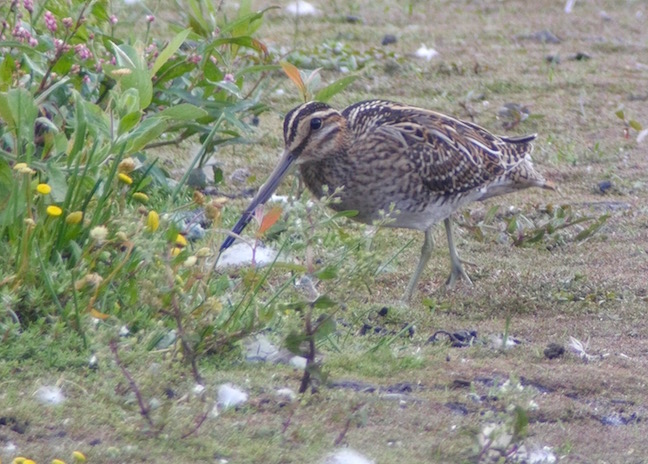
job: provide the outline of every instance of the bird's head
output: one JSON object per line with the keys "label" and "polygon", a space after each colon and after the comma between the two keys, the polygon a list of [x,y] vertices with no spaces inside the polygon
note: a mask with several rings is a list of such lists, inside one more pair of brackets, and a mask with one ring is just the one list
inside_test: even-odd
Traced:
{"label": "bird's head", "polygon": [[[232,233],[239,234],[249,222],[257,206],[266,202],[274,192],[282,180],[290,170],[291,166],[306,163],[320,161],[345,149],[346,139],[346,120],[342,114],[324,103],[318,102],[309,102],[292,109],[286,116],[284,122],[284,136],[285,146],[284,151],[277,165],[266,181],[261,187],[233,229]],[[221,250],[228,248],[235,240],[230,235],[221,246]]]}

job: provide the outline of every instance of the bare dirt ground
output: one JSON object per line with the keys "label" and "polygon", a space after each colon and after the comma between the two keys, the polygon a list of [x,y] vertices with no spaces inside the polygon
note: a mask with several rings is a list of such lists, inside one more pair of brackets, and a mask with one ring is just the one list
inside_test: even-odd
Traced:
{"label": "bare dirt ground", "polygon": [[[273,392],[281,387],[297,388],[301,373],[282,366],[248,366],[207,359],[202,367],[211,386],[224,382],[239,384],[251,394],[245,407],[210,418],[193,436],[180,438],[209,405],[184,394],[192,388],[185,371],[148,353],[135,373],[146,395],[164,397],[166,387],[180,393],[159,413],[169,425],[158,438],[142,432],[143,422],[131,400],[129,408],[118,407],[129,390],[114,367],[99,376],[84,374],[81,358],[67,372],[28,363],[0,386],[21,383],[24,389],[2,397],[5,423],[0,423],[0,439],[44,457],[75,447],[84,449],[94,462],[189,462],[278,463],[319,462],[335,448],[349,446],[379,463],[505,462],[507,458],[488,453],[478,441],[486,426],[511,421],[513,405],[523,405],[529,422],[523,443],[528,450],[549,447],[554,458],[563,463],[648,463],[648,195],[648,139],[637,143],[637,133],[614,114],[622,107],[625,117],[648,127],[648,4],[638,0],[580,0],[568,15],[556,0],[358,2],[315,2],[323,15],[295,21],[283,12],[270,12],[259,34],[269,45],[312,49],[327,41],[341,41],[360,53],[381,49],[398,57],[375,60],[354,85],[331,102],[340,108],[362,99],[384,97],[471,119],[499,134],[539,133],[533,157],[539,171],[560,185],[560,193],[529,191],[469,207],[458,220],[457,242],[460,255],[476,264],[467,268],[475,283],[446,293],[442,289],[450,265],[441,227],[437,233],[437,248],[410,307],[392,306],[402,292],[418,257],[421,234],[397,229],[378,233],[374,246],[389,256],[408,240],[416,239],[376,281],[371,291],[342,297],[329,287],[328,294],[346,299],[349,317],[359,314],[393,331],[410,322],[417,327],[413,339],[402,338],[374,354],[365,350],[381,337],[347,344],[343,353],[322,352],[333,385],[291,404],[279,400]],[[522,248],[498,238],[506,227],[509,207],[533,219],[548,205],[569,205],[579,216],[611,214],[601,231],[581,242],[565,231],[565,239]],[[268,103],[277,111],[261,118],[259,143],[235,158],[217,154],[227,173],[245,165],[261,180],[271,170],[281,146],[281,115],[299,103],[289,81],[277,74],[276,82],[285,94],[268,93]],[[64,409],[43,411],[29,401],[38,385],[62,379],[72,400]],[[425,342],[435,331],[475,330],[484,342],[463,348]],[[515,125],[498,113],[509,102],[528,107],[530,118]],[[501,205],[492,227],[480,241],[473,232],[492,205]],[[488,339],[508,329],[508,334],[520,343],[507,351],[490,348]],[[569,350],[570,336],[582,341],[592,358],[587,362]],[[549,360],[543,352],[551,342],[568,349],[564,355]],[[440,53],[429,61],[413,56],[422,43]],[[377,322],[375,312],[389,305],[391,320]],[[397,43],[381,46],[384,34],[394,34]],[[322,70],[324,80],[338,78],[339,72]],[[349,233],[363,233],[363,227],[348,222]],[[166,365],[162,374],[149,368],[150,363]],[[244,199],[230,207],[243,209]],[[347,22],[348,14],[362,21]],[[257,2],[258,9],[272,2]]]}

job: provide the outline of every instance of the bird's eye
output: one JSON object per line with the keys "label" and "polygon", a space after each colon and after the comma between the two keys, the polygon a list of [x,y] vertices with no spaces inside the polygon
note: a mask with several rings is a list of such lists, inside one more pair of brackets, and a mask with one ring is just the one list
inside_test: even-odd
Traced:
{"label": "bird's eye", "polygon": [[310,125],[312,130],[317,130],[321,128],[322,124],[322,120],[319,118],[315,118],[310,121]]}

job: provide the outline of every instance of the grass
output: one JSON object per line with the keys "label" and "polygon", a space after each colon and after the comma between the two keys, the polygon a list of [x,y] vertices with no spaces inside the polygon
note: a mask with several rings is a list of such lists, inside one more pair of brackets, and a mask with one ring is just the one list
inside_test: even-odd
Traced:
{"label": "grass", "polygon": [[[198,367],[206,388],[202,394],[194,393],[195,380],[179,345],[149,350],[155,338],[176,326],[156,310],[188,301],[176,285],[189,274],[166,274],[163,268],[145,275],[133,268],[125,276],[140,283],[136,286],[116,281],[111,284],[130,292],[110,303],[111,318],[96,324],[85,313],[80,324],[89,346],[56,314],[44,315],[32,307],[44,297],[34,289],[21,296],[37,320],[22,328],[3,316],[0,350],[0,458],[7,463],[17,455],[8,446],[40,462],[69,458],[74,449],[82,450],[91,462],[319,462],[336,447],[348,446],[379,462],[499,462],[477,445],[485,424],[510,424],[515,406],[523,407],[529,419],[522,442],[529,448],[550,447],[561,462],[642,462],[648,454],[646,439],[646,247],[648,237],[645,141],[639,146],[615,113],[622,106],[626,115],[647,127],[645,103],[629,96],[645,94],[648,10],[639,2],[578,2],[570,16],[555,2],[541,0],[529,8],[528,2],[411,2],[412,10],[393,2],[357,0],[350,5],[320,5],[323,16],[299,19],[296,35],[294,20],[277,9],[268,12],[256,36],[273,49],[311,50],[325,41],[340,40],[361,57],[373,56],[359,72],[360,78],[331,101],[340,108],[358,100],[377,97],[397,100],[453,114],[505,134],[539,133],[533,157],[538,169],[560,186],[561,194],[530,190],[466,208],[456,239],[460,255],[476,265],[466,268],[476,285],[443,292],[449,265],[442,227],[435,234],[438,245],[410,306],[396,305],[418,257],[422,234],[398,229],[382,230],[372,238],[373,257],[361,247],[346,260],[343,271],[354,279],[322,280],[316,289],[344,306],[336,311],[337,331],[319,344],[319,356],[330,381],[360,382],[374,387],[370,392],[347,387],[323,387],[290,403],[275,394],[279,388],[298,389],[302,373],[286,365],[245,364],[239,342],[199,359]],[[281,116],[299,102],[298,93],[282,73],[273,71],[269,76],[261,99],[271,110],[261,115],[250,144],[219,148],[214,154],[226,178],[238,167],[248,168],[257,186],[272,168],[282,147]],[[515,248],[506,232],[510,207],[538,224],[547,205],[569,204],[579,216],[611,215],[600,231],[579,242],[570,228],[556,240]],[[313,231],[288,221],[297,236],[311,238],[313,258],[327,264],[352,243],[364,245],[367,228],[343,219]],[[204,318],[186,318],[195,334],[204,320],[222,316],[241,296],[243,271],[231,271],[223,280],[230,288],[217,287],[208,276],[204,293],[220,288]],[[181,173],[199,147],[194,139],[146,152],[166,168]],[[609,355],[587,364],[571,353],[551,361],[542,353],[550,342],[568,345],[570,336],[588,344],[588,353]],[[120,364],[130,373],[150,410],[153,429],[141,414],[136,397],[108,345],[123,324],[130,324],[131,334],[118,340]],[[425,342],[434,332],[439,331],[477,330],[480,342],[466,349]],[[234,383],[251,395],[241,408],[214,412],[219,384]],[[302,313],[286,310],[272,315],[270,337],[278,345],[289,331],[302,328]],[[505,131],[497,109],[507,103],[525,104],[535,117]],[[255,299],[255,312],[290,278],[290,269],[277,268]],[[59,385],[68,399],[59,407],[42,407],[34,398],[39,386]],[[234,223],[248,199],[234,199],[223,209],[222,228]],[[358,271],[358,266],[397,255],[375,279]],[[520,37],[548,28],[563,40],[560,44],[542,44]],[[506,352],[491,346],[489,339],[505,332],[522,343]],[[164,20],[173,8],[161,6],[152,32],[172,37]],[[322,205],[295,213],[318,224],[329,214]],[[441,53],[428,63],[411,56],[422,42]],[[121,209],[124,228],[141,220],[141,213],[135,207]],[[502,205],[480,238],[474,233],[492,206]],[[383,48],[393,56],[374,53],[385,33],[397,34],[398,42]],[[358,336],[363,323],[386,329],[387,335]],[[196,247],[217,247],[224,235],[215,230]],[[219,192],[239,197],[245,188],[226,181]],[[156,257],[142,237],[136,246],[151,263]],[[289,286],[281,298],[282,304],[304,298]],[[325,65],[321,79],[327,84],[342,75]],[[611,179],[615,188],[603,196],[596,186],[602,180]],[[116,244],[98,268],[122,257]],[[507,380],[522,386],[519,394],[501,390]],[[583,51],[593,56],[589,61],[568,60],[569,55]],[[394,335],[408,323],[416,327],[412,337]],[[138,291],[151,300],[147,307],[134,305]],[[165,299],[159,288],[172,288],[177,300]],[[364,23],[346,23],[347,12],[361,17]],[[560,54],[561,63],[549,65],[545,57]],[[87,368],[92,354],[98,358],[98,370]],[[611,22],[600,19],[602,8],[612,16]],[[294,190],[294,183],[287,181],[281,191]],[[306,265],[303,250],[296,265]],[[377,314],[388,306],[388,316]]]}

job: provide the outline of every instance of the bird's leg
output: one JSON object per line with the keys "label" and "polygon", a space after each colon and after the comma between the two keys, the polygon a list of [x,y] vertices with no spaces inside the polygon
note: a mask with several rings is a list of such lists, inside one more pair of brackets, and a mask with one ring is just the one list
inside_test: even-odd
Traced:
{"label": "bird's leg", "polygon": [[421,250],[421,255],[416,269],[409,282],[405,293],[402,299],[402,301],[406,303],[410,301],[416,289],[417,283],[430,258],[434,244],[431,228],[425,231],[424,243]]}
{"label": "bird's leg", "polygon": [[465,280],[468,284],[472,284],[471,280],[464,270],[460,259],[457,253],[453,238],[451,218],[447,217],[444,221],[448,243],[451,263],[451,273],[446,282],[446,286],[449,288],[453,288],[457,280],[461,279]]}

